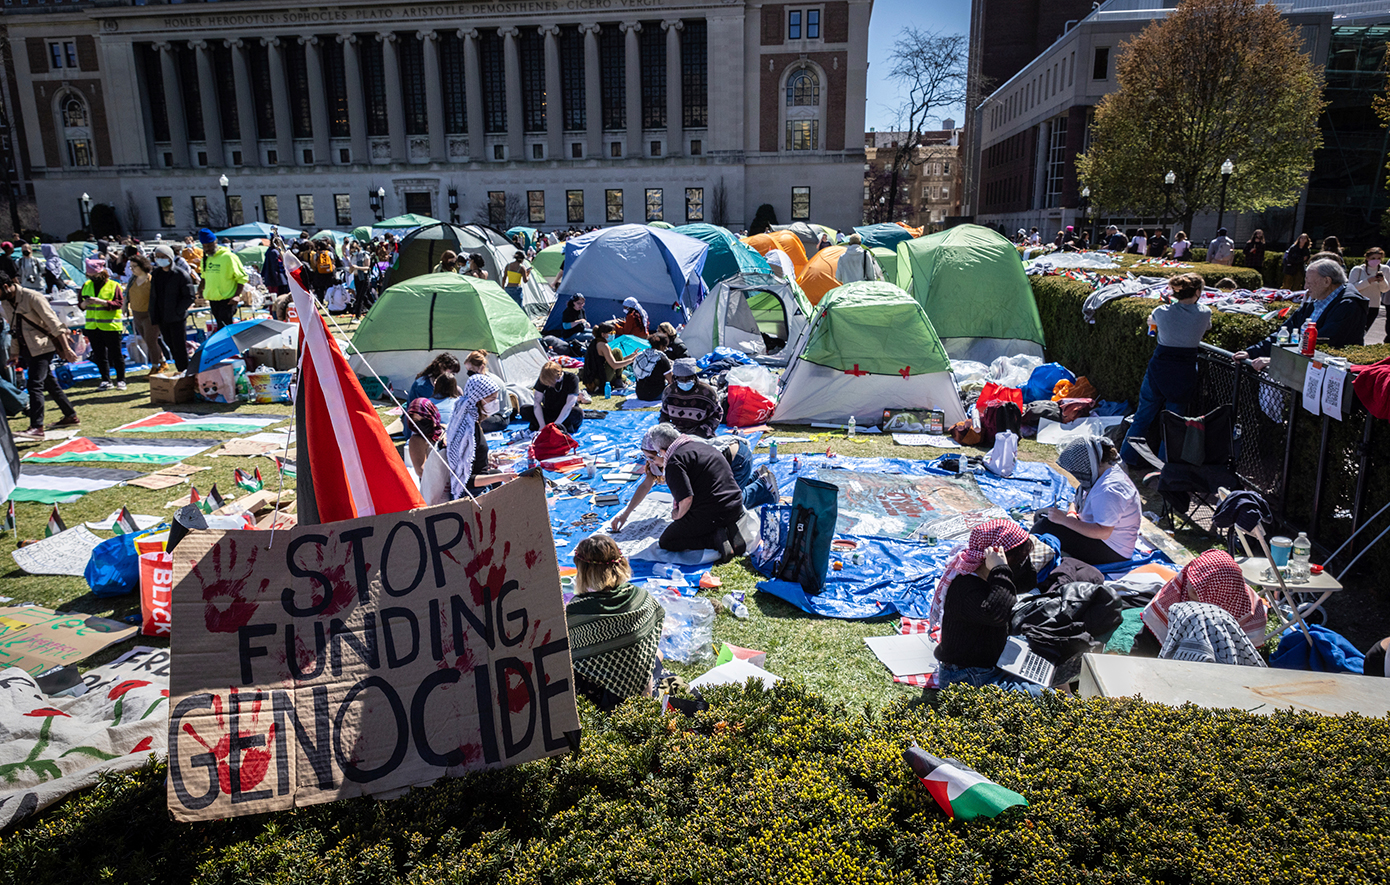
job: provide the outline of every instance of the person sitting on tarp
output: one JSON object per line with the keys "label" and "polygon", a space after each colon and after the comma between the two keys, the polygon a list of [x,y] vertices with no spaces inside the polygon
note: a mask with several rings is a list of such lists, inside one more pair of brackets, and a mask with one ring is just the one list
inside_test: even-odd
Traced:
{"label": "person sitting on tarp", "polygon": [[615,335],[615,326],[610,322],[605,322],[595,328],[593,340],[589,342],[578,377],[590,394],[602,396],[606,384],[619,389],[624,386],[623,369],[637,360],[638,353],[622,359],[614,353],[609,343]]}
{"label": "person sitting on tarp", "polygon": [[487,473],[492,465],[482,425],[482,419],[499,411],[503,385],[496,377],[489,374],[479,374],[469,378],[464,387],[461,399],[456,405],[446,430],[447,448],[447,464],[451,474],[450,481],[451,494],[455,500],[481,493],[484,487],[500,483],[512,478],[512,474]]}
{"label": "person sitting on tarp", "polygon": [[[1177,302],[1160,305],[1151,312],[1149,322],[1157,331],[1157,344],[1142,381],[1138,407],[1121,449],[1121,455],[1127,465],[1136,469],[1143,465],[1140,456],[1131,446],[1134,439],[1148,439],[1149,429],[1164,409],[1186,416],[1188,405],[1197,393],[1198,371],[1197,359],[1199,346],[1212,322],[1211,309],[1197,303],[1204,290],[1204,279],[1200,274],[1188,273],[1173,277],[1169,283]],[[1167,455],[1161,443],[1157,455],[1162,460]]]}
{"label": "person sitting on tarp", "polygon": [[646,339],[650,332],[647,313],[636,298],[630,297],[624,300],[623,304],[625,311],[623,319],[616,321],[615,335],[629,335],[640,338]]}
{"label": "person sitting on tarp", "polygon": [[670,359],[674,360],[686,358],[690,356],[687,348],[674,326],[669,322],[663,322],[658,325],[657,330],[665,335],[668,341],[667,354]]}
{"label": "person sitting on tarp", "polygon": [[1180,602],[1196,602],[1216,605],[1230,613],[1256,648],[1264,644],[1268,614],[1265,604],[1255,595],[1246,582],[1239,566],[1225,550],[1213,549],[1205,552],[1184,566],[1176,577],[1167,582],[1144,609],[1141,615],[1144,627],[1133,643],[1130,654],[1157,658],[1168,637],[1170,621],[1169,610]]}
{"label": "person sitting on tarp", "polygon": [[609,535],[595,534],[577,543],[574,553],[576,594],[565,610],[576,689],[603,710],[611,710],[626,698],[652,696],[661,668],[659,646],[664,616],[663,608],[644,588],[631,583],[631,566],[618,545]]}
{"label": "person sitting on tarp", "polygon": [[1141,501],[1137,490],[1119,463],[1119,455],[1114,445],[1101,436],[1073,440],[1059,454],[1058,465],[1078,480],[1078,487],[1074,514],[1052,507],[1041,512],[1033,528],[1033,534],[1051,534],[1058,538],[1064,553],[1095,566],[1130,560],[1137,544],[1142,516]]}
{"label": "person sitting on tarp", "polygon": [[652,403],[661,401],[664,391],[671,381],[671,362],[666,353],[669,341],[665,333],[655,332],[648,339],[649,349],[639,353],[633,367],[637,401]]}
{"label": "person sitting on tarp", "polygon": [[659,538],[659,547],[669,551],[718,549],[723,557],[742,555],[745,546],[736,526],[744,513],[743,493],[734,477],[729,461],[707,441],[683,434],[669,423],[660,423],[646,432],[641,445],[646,464],[645,474],[625,509],[611,521],[612,530],[619,532],[656,482],[663,479],[674,499],[670,523]]}
{"label": "person sitting on tarp", "polygon": [[[1342,265],[1331,258],[1317,258],[1308,265],[1305,274],[1306,299],[1302,306],[1291,313],[1281,326],[1291,333],[1300,332],[1305,322],[1312,320],[1317,328],[1317,348],[1336,348],[1362,344],[1366,328],[1365,319],[1369,305],[1368,299],[1347,284],[1347,274]],[[1261,341],[1232,355],[1236,361],[1250,360],[1252,368],[1260,372],[1270,363],[1269,354],[1277,339],[1277,330]]]}
{"label": "person sitting on tarp", "polygon": [[579,404],[579,382],[576,374],[564,372],[558,361],[549,361],[544,364],[533,390],[533,404],[521,406],[521,413],[528,421],[530,430],[537,431],[549,423],[558,424],[571,434],[577,433],[583,419],[583,412]]}
{"label": "person sitting on tarp", "polygon": [[672,367],[672,382],[661,395],[660,421],[676,426],[679,432],[708,439],[713,436],[725,414],[718,393],[711,385],[698,379],[698,367],[694,359],[676,359]]}
{"label": "person sitting on tarp", "polygon": [[742,488],[744,508],[750,510],[761,505],[778,502],[779,497],[779,487],[775,476],[766,465],[754,469],[753,450],[748,440],[737,434],[720,434],[708,441],[728,460],[736,482]]}
{"label": "person sitting on tarp", "polygon": [[1026,570],[1033,544],[1027,531],[1011,519],[993,519],[973,528],[967,544],[950,559],[935,594],[941,601],[941,630],[935,656],[939,664],[937,679],[940,688],[959,683],[977,686],[994,685],[1039,696],[1043,687],[1020,680],[996,666],[1007,642],[1016,595],[1015,570]]}

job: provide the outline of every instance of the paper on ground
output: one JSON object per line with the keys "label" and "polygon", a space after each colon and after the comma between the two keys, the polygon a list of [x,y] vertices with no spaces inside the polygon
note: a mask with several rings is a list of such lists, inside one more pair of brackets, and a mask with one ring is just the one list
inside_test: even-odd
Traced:
{"label": "paper on ground", "polygon": [[743,685],[750,677],[759,681],[769,690],[782,678],[739,658],[713,668],[704,674],[689,682],[689,688],[696,689],[720,685]]}
{"label": "paper on ground", "polygon": [[938,663],[934,655],[936,645],[925,634],[911,634],[865,637],[864,642],[892,674],[897,677],[935,673]]}
{"label": "paper on ground", "polygon": [[26,573],[38,575],[65,575],[81,577],[93,550],[102,540],[84,526],[76,526],[60,533],[15,550],[11,554],[16,564]]}
{"label": "paper on ground", "polygon": [[1104,435],[1107,429],[1117,426],[1123,422],[1124,416],[1092,416],[1064,424],[1044,418],[1040,420],[1037,442],[1047,444],[1063,444],[1075,439]]}
{"label": "paper on ground", "polygon": [[906,446],[928,446],[942,448],[959,448],[960,444],[949,436],[936,434],[916,433],[892,433],[895,444]]}

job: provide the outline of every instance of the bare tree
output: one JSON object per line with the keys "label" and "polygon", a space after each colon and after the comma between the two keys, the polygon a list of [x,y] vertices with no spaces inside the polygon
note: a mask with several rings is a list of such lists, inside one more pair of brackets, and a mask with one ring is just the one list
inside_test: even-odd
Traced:
{"label": "bare tree", "polygon": [[893,221],[890,206],[890,193],[894,187],[892,169],[876,166],[866,174],[866,183],[868,190],[868,197],[864,212],[864,224],[872,224]]}
{"label": "bare tree", "polygon": [[492,226],[500,231],[527,224],[529,220],[528,206],[523,198],[517,194],[496,192],[502,199],[495,200],[490,197],[477,205],[472,223]]}
{"label": "bare tree", "polygon": [[939,121],[944,111],[966,101],[968,44],[963,34],[945,35],[908,26],[901,31],[889,57],[890,77],[906,88],[906,94],[897,110],[897,122],[901,135],[886,167],[890,177],[886,192],[885,219],[892,219],[902,192],[898,182],[910,165],[921,164],[926,154],[917,149],[924,144],[924,134],[929,124]]}
{"label": "bare tree", "polygon": [[141,206],[133,191],[126,190],[125,195],[124,218],[126,230],[137,237],[143,230],[143,219]]}
{"label": "bare tree", "polygon": [[724,179],[721,177],[718,184],[713,188],[710,213],[713,224],[719,226],[727,226],[729,213],[728,208],[728,194]]}

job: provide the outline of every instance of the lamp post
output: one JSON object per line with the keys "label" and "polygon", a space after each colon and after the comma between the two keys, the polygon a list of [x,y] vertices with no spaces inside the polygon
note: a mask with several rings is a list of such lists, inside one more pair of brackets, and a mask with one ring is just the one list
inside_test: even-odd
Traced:
{"label": "lamp post", "polygon": [[1224,228],[1224,216],[1228,181],[1234,172],[1235,168],[1232,161],[1228,158],[1220,168],[1222,179],[1219,214],[1218,215],[1218,229]]}
{"label": "lamp post", "polygon": [[378,188],[377,194],[380,214],[379,220],[383,220],[386,215],[386,209],[385,204],[386,192],[383,186]]}
{"label": "lamp post", "polygon": [[1172,212],[1172,200],[1171,202],[1172,191],[1176,181],[1176,175],[1174,171],[1170,170],[1164,177],[1165,198],[1165,212],[1163,226],[1167,228]]}
{"label": "lamp post", "polygon": [[456,187],[450,187],[448,190],[448,204],[450,215],[450,221],[454,224],[458,224],[458,192]]}
{"label": "lamp post", "polygon": [[91,236],[90,221],[90,217],[91,199],[88,193],[84,192],[79,201],[81,219],[83,228],[87,235]]}
{"label": "lamp post", "polygon": [[1088,232],[1088,244],[1094,249],[1095,232],[1094,229],[1093,216],[1090,199],[1091,194],[1089,186],[1084,186],[1080,194],[1079,206],[1083,213],[1083,224]]}
{"label": "lamp post", "polygon": [[882,195],[878,198],[879,209],[877,221],[882,222],[886,221],[884,207],[886,203],[886,196]]}
{"label": "lamp post", "polygon": [[230,181],[226,175],[222,174],[218,181],[224,196],[224,221],[228,227],[232,227],[232,220],[228,190]]}

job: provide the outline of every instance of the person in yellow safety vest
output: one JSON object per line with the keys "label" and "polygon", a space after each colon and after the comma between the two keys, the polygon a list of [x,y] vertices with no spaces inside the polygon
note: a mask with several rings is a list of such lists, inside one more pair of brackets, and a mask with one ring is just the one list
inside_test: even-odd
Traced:
{"label": "person in yellow safety vest", "polygon": [[239,258],[230,249],[218,246],[215,235],[207,228],[198,231],[198,238],[203,248],[203,256],[199,292],[208,302],[213,317],[220,329],[235,322],[240,297],[248,280],[248,275]]}
{"label": "person in yellow safety vest", "polygon": [[97,366],[102,380],[97,390],[111,390],[110,369],[114,365],[116,390],[126,390],[124,355],[122,351],[122,335],[124,327],[122,315],[124,296],[120,285],[110,278],[105,260],[96,257],[86,259],[84,268],[87,279],[81,290],[79,304],[85,311],[86,320],[84,333],[91,343],[91,357]]}

